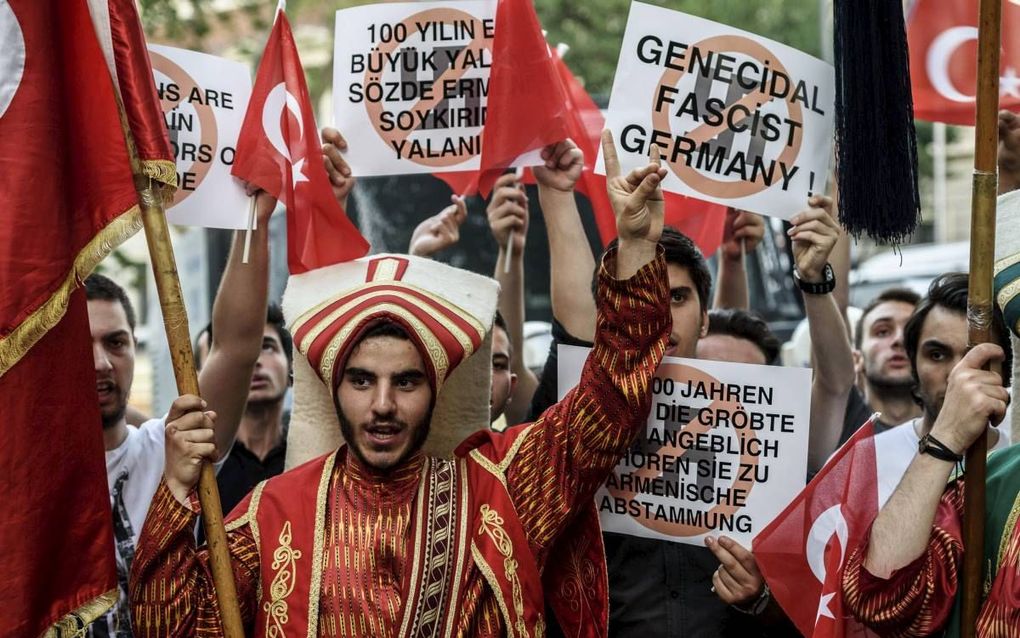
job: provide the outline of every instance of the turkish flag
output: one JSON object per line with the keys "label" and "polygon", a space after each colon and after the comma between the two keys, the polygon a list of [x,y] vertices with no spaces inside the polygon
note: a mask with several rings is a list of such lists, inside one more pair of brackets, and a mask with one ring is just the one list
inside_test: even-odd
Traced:
{"label": "turkish flag", "polygon": [[0,636],[37,636],[71,612],[81,612],[89,622],[118,597],[112,524],[86,300],[78,285],[110,250],[140,227],[136,196],[113,85],[85,0],[12,0],[0,3],[0,291],[0,433],[0,497],[4,510],[0,541],[3,552],[3,577],[0,581]]}
{"label": "turkish flag", "polygon": [[521,155],[561,141],[568,137],[566,126],[566,97],[553,65],[553,59],[531,0],[498,0],[486,119],[482,134],[481,175],[479,186],[481,193],[487,197],[499,175]]}
{"label": "turkish flag", "polygon": [[364,256],[369,251],[369,244],[347,217],[334,195],[322,158],[321,147],[303,70],[285,12],[280,9],[260,62],[251,98],[239,136],[232,174],[264,190],[281,201],[287,208],[288,262],[290,273],[297,274]]}
{"label": "turkish flag", "polygon": [[[975,125],[975,107],[979,0],[917,0],[908,18],[907,27],[915,118],[926,120],[971,126]],[[1003,2],[1000,72],[1000,108],[1020,110],[1020,7],[1014,2]]]}
{"label": "turkish flag", "polygon": [[863,626],[844,612],[841,582],[842,567],[848,553],[860,544],[878,513],[879,505],[878,475],[874,438],[874,417],[871,418],[836,453],[791,504],[754,538],[752,547],[755,558],[775,598],[803,635],[815,638],[871,635]]}

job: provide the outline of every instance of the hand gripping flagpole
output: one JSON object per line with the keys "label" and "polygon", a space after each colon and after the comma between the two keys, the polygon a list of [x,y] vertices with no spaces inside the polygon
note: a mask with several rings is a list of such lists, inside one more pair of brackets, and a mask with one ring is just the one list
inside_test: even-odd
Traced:
{"label": "hand gripping flagpole", "polygon": [[[162,189],[143,173],[133,136],[127,121],[122,102],[118,97],[118,104],[149,252],[179,394],[199,395],[199,386],[190,336],[186,308],[184,303],[164,209]],[[221,618],[223,634],[226,638],[243,638],[244,634],[223,521],[222,507],[212,464],[203,463],[198,488],[214,586]]]}
{"label": "hand gripping flagpole", "polygon": [[[997,184],[998,109],[1001,26],[1001,0],[980,0],[978,51],[975,164],[973,182],[968,310],[969,342],[971,346],[990,341],[993,307],[993,278]],[[967,451],[963,530],[964,559],[961,634],[965,637],[975,637],[977,619],[981,605],[984,540],[987,436],[980,436]]]}

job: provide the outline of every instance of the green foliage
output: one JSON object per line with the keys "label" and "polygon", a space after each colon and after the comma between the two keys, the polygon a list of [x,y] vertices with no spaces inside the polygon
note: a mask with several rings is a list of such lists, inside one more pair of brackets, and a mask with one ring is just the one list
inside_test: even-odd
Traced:
{"label": "green foliage", "polygon": [[[535,0],[536,8],[551,43],[565,42],[571,48],[565,59],[575,74],[584,81],[587,89],[594,95],[608,96],[611,88],[631,0]],[[817,56],[821,53],[819,33],[819,0],[651,0],[650,3],[740,28],[775,40]]]}
{"label": "green foliage", "polygon": [[[536,9],[552,43],[566,43],[571,47],[566,60],[593,95],[607,96],[611,87],[631,0],[535,0]],[[652,0],[652,3],[731,25],[768,37],[815,55],[820,53],[818,0]],[[205,40],[218,31],[236,29],[244,22],[247,31],[267,33],[275,6],[272,0],[236,0],[237,9],[229,13],[216,13],[207,0],[138,0],[147,33],[182,47],[202,50]],[[372,0],[289,0],[287,12],[296,30],[301,24],[329,25],[332,32],[333,13],[339,8],[367,4]],[[329,71],[320,79],[316,70],[308,69],[312,93],[318,94]]]}

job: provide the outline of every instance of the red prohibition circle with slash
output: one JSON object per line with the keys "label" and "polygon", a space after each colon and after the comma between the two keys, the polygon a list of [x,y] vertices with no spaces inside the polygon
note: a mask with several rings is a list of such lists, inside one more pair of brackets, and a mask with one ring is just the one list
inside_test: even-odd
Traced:
{"label": "red prohibition circle with slash", "polygon": [[[213,109],[208,104],[187,102],[185,97],[190,95],[194,89],[202,89],[192,77],[180,66],[168,58],[150,49],[149,53],[153,69],[165,75],[178,87],[180,99],[176,102],[163,98],[161,104],[164,113],[170,112],[182,103],[190,103],[195,110],[199,121],[201,136],[200,144],[208,144],[215,154],[218,150],[218,135],[216,118]],[[196,177],[196,187],[201,184],[215,160],[215,156],[210,162],[193,161],[191,165],[184,168],[184,172],[192,172]],[[175,193],[172,205],[178,205],[195,191],[178,188]]]}
{"label": "red prohibition circle with slash", "polygon": [[[442,87],[445,81],[458,79],[469,69],[457,68],[458,63],[462,63],[465,51],[474,50],[491,50],[491,44],[487,44],[484,25],[481,20],[465,12],[456,9],[440,8],[420,12],[408,17],[401,22],[410,32],[416,24],[427,22],[436,23],[471,22],[474,28],[475,37],[467,43],[451,64],[433,81],[433,87]],[[369,118],[377,132],[389,148],[394,148],[393,143],[403,142],[417,129],[406,131],[394,126],[390,131],[383,131],[381,124],[381,115],[385,109],[382,101],[374,102],[366,100],[366,108]],[[466,153],[440,157],[425,157],[405,158],[416,163],[430,167],[442,167],[456,165],[470,159],[471,155]],[[445,97],[442,93],[433,91],[432,97],[420,100],[410,109],[404,109],[420,114],[427,114],[443,101]],[[395,40],[378,46],[379,55],[385,55],[394,51],[404,43]],[[376,74],[366,71],[364,78],[365,86]]]}
{"label": "red prohibition circle with slash", "polygon": [[[646,528],[664,535],[676,537],[690,537],[712,532],[711,528],[633,516],[634,521]],[[701,370],[684,365],[672,364],[662,364],[655,377],[688,380],[693,384],[700,382],[707,384],[719,383],[717,379]],[[760,457],[746,453],[750,442],[758,438],[749,428],[735,429],[731,431],[743,441],[744,454],[740,457],[740,463],[756,468]],[[701,409],[711,411],[726,410],[732,413],[743,412],[744,408],[739,402],[718,400]],[[714,427],[700,423],[695,418],[683,426],[680,432],[687,432],[694,436],[711,431]],[[749,497],[755,483],[753,478],[739,479],[740,474],[735,473],[733,481],[727,488],[732,489],[743,489]],[[733,515],[741,507],[728,503],[719,503],[706,512],[707,516],[716,513],[723,516]],[[681,458],[688,450],[679,446],[679,435],[676,444],[664,444],[657,452]],[[632,500],[641,495],[637,491],[613,488],[607,485],[606,489],[613,497]],[[642,468],[631,473],[637,477],[650,480],[660,478],[662,474],[661,470]]]}
{"label": "red prohibition circle with slash", "polygon": [[[766,190],[770,186],[760,180],[752,182],[717,180],[704,175],[681,160],[674,162],[667,158],[662,159],[682,181],[704,195],[727,199],[750,196]],[[758,61],[763,67],[767,59],[769,66],[789,76],[786,69],[771,52],[759,43],[741,36],[723,35],[702,40],[690,47],[708,51],[740,53]],[[699,144],[709,141],[727,130],[726,123],[728,114],[735,106],[742,106],[751,111],[774,99],[756,90],[746,94],[723,110],[723,122],[718,126],[700,125],[685,136]],[[798,157],[803,139],[803,126],[793,133],[793,142],[784,148],[777,160],[791,166]],[[653,96],[652,107],[652,121],[654,129],[673,133],[668,109],[655,110],[655,100]],[[659,80],[659,86],[676,86],[686,72],[668,68]],[[791,120],[803,122],[802,106],[785,99]]]}

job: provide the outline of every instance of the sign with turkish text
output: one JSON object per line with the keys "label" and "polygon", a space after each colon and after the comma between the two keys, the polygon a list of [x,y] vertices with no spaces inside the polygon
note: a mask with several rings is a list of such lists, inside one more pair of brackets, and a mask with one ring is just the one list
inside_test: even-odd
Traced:
{"label": "sign with turkish text", "polygon": [[[752,539],[803,489],[807,471],[811,370],[666,357],[652,381],[653,398],[647,424],[598,493],[595,500],[604,531],[703,546],[705,536],[727,535],[748,548]],[[589,349],[561,345],[558,352],[559,394],[561,398],[578,382]]]}
{"label": "sign with turkish text", "polygon": [[460,2],[412,2],[369,5],[339,10],[336,17],[333,99],[336,126],[344,133],[351,150],[348,161],[355,176],[449,172],[478,169],[480,162],[482,128],[485,122],[495,23],[495,0],[471,0]]}
{"label": "sign with turkish text", "polygon": [[177,165],[178,188],[167,214],[168,221],[175,224],[220,228],[242,229],[248,227],[249,201],[242,183],[230,175],[237,139],[250,97],[252,85],[249,68],[241,63],[214,56],[182,49],[149,44],[149,52],[156,84]]}
{"label": "sign with turkish text", "polygon": [[[665,190],[716,203],[787,219],[806,208],[809,196],[824,192],[832,150],[835,92],[834,67],[790,47],[739,29],[636,1],[631,6],[608,111],[607,127],[612,130],[623,173],[647,164],[652,147],[657,145],[664,166],[669,169],[662,186]],[[604,174],[604,159],[601,154],[595,171]]]}

